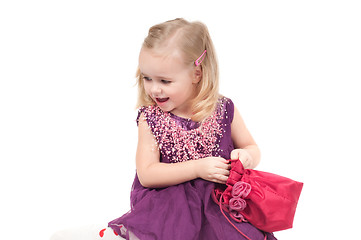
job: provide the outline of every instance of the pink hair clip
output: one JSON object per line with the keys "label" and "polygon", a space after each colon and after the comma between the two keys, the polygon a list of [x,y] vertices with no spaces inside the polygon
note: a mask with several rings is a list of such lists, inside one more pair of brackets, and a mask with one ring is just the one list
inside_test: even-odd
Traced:
{"label": "pink hair clip", "polygon": [[201,64],[205,57],[205,55],[207,51],[208,50],[204,50],[204,51],[200,57],[196,60],[194,61],[196,62],[194,62],[196,66],[199,66]]}

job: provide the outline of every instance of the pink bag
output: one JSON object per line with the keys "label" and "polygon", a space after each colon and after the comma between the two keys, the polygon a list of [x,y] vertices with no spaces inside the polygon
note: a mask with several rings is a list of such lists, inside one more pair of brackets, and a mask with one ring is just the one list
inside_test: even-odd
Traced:
{"label": "pink bag", "polygon": [[247,221],[259,229],[266,232],[272,232],[287,229],[292,227],[298,200],[304,183],[298,182],[275,174],[249,169],[245,169],[239,160],[230,160],[231,164],[230,176],[227,181],[226,185],[217,185],[213,192],[213,198],[220,207],[222,212],[229,222],[235,227],[223,212],[223,210],[229,213],[231,217],[238,222]]}

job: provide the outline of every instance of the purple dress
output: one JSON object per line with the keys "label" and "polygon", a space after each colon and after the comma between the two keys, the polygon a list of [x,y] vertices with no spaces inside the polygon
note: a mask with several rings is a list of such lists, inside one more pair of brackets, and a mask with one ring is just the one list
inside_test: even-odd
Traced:
{"label": "purple dress", "polygon": [[[130,233],[142,240],[179,240],[198,240],[245,239],[226,219],[222,214],[219,207],[213,200],[211,194],[215,184],[200,178],[169,187],[157,189],[145,188],[141,185],[136,175],[131,192],[131,210],[123,216],[110,222],[109,226],[121,236],[129,240]],[[224,97],[219,99],[217,107],[211,117],[201,123],[192,121],[161,110],[156,106],[143,107],[139,111],[137,122],[142,112],[157,142],[161,155],[161,162],[172,163],[203,158],[209,156],[218,156],[230,160],[230,154],[234,147],[231,138],[231,123],[233,119],[234,109],[233,101]],[[272,233],[263,233],[248,222],[237,223],[231,220],[237,228],[253,240],[276,239]]]}

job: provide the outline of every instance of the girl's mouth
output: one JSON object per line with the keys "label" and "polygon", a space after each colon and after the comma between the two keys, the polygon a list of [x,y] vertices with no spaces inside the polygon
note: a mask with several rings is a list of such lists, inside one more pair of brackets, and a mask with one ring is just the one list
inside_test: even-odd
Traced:
{"label": "girl's mouth", "polygon": [[169,100],[169,96],[168,98],[156,98],[157,103],[163,103]]}

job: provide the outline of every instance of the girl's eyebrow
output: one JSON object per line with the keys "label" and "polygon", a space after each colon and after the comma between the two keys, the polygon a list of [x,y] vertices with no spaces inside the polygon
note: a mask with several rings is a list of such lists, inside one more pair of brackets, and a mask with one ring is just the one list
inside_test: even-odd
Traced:
{"label": "girl's eyebrow", "polygon": [[[158,76],[154,77],[157,79],[167,80],[172,79],[170,77]],[[140,74],[143,76],[149,76],[149,75],[142,72]]]}

